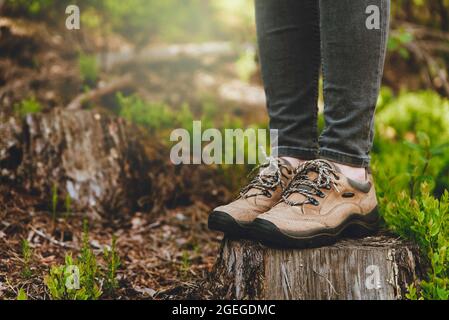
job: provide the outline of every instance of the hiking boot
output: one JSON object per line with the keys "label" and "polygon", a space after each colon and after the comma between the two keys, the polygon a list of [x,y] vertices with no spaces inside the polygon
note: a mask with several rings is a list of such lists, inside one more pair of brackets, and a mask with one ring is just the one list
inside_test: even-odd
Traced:
{"label": "hiking boot", "polygon": [[217,207],[209,216],[208,223],[209,229],[223,232],[232,236],[239,237],[248,235],[248,225],[259,215],[267,211],[281,199],[281,195],[294,174],[294,168],[286,160],[279,158],[269,158],[269,162],[258,167],[258,173],[246,187],[242,188],[237,199],[229,204]]}
{"label": "hiking boot", "polygon": [[259,215],[251,225],[251,233],[253,237],[264,243],[285,247],[295,247],[300,248],[315,247],[334,243],[343,236],[362,236],[374,233],[377,229],[379,218],[377,210],[377,201],[372,175],[367,173],[367,182],[361,182],[345,177],[336,166],[325,160],[311,160],[299,166],[287,189],[283,193],[281,201],[266,213]]}

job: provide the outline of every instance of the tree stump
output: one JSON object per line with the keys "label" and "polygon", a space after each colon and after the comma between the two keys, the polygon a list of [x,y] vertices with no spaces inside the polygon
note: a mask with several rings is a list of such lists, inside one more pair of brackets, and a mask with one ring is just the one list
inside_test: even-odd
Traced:
{"label": "tree stump", "polygon": [[423,265],[419,258],[418,248],[411,244],[389,236],[382,235],[363,239],[343,240],[331,246],[302,250],[269,248],[248,240],[236,240],[224,239],[209,284],[209,289],[216,298],[233,299],[266,299],[319,300],[323,299],[350,300],[388,300],[403,299],[409,285],[421,277],[423,273]]}
{"label": "tree stump", "polygon": [[47,114],[29,114],[23,122],[12,118],[8,122],[0,123],[0,136],[5,137],[0,143],[0,182],[11,185],[15,183],[29,193],[38,194],[51,201],[54,192],[58,192],[58,199],[62,200],[69,195],[75,210],[108,214],[116,214],[137,206],[137,200],[150,193],[151,182],[147,174],[150,164],[136,130],[130,126],[122,119],[108,115],[104,112],[87,110],[69,111],[62,109],[56,109]]}

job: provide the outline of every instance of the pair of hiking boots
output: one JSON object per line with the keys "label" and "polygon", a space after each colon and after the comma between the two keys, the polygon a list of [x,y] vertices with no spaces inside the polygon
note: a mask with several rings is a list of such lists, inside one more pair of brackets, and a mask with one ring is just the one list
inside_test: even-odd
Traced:
{"label": "pair of hiking boots", "polygon": [[366,173],[366,182],[359,182],[344,176],[336,166],[328,161],[319,159],[304,162],[295,169],[283,158],[270,158],[268,163],[261,166],[259,172],[248,185],[241,190],[239,197],[235,201],[223,206],[217,207],[209,216],[208,224],[210,229],[223,232],[229,236],[257,240],[265,244],[283,247],[307,248],[332,244],[342,237],[358,237],[374,233],[377,229],[379,220],[375,190],[371,174]]}

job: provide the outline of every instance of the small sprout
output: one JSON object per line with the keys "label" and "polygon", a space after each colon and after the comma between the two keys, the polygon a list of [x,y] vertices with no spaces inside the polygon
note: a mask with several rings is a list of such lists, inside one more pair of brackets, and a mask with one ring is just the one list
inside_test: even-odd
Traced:
{"label": "small sprout", "polygon": [[56,184],[54,184],[52,188],[52,218],[54,223],[56,221],[57,209],[59,199],[58,198],[58,185]]}
{"label": "small sprout", "polygon": [[116,236],[113,236],[111,249],[109,251],[106,247],[104,250],[104,259],[107,265],[107,269],[105,277],[105,281],[104,285],[109,294],[113,295],[115,291],[118,287],[117,274],[116,276],[117,270],[121,265],[119,254],[118,256],[116,245]]}
{"label": "small sprout", "polygon": [[32,255],[32,251],[30,247],[29,243],[26,239],[22,239],[22,255],[24,263],[23,267],[22,274],[25,278],[29,278],[32,276],[32,272],[30,266],[31,259]]}
{"label": "small sprout", "polygon": [[72,211],[72,200],[69,194],[67,192],[65,199],[65,216],[68,217],[71,215]]}

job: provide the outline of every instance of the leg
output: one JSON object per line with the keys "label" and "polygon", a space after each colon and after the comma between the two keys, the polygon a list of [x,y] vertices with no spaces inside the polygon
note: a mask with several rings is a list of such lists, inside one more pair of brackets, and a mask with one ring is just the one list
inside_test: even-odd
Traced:
{"label": "leg", "polygon": [[278,129],[278,142],[277,155],[281,157],[294,157],[306,160],[316,158],[318,152],[317,129],[317,105],[320,58],[319,5],[318,0],[256,0],[256,17],[258,41],[262,73],[267,99],[268,110],[270,118],[270,129]]}
{"label": "leg", "polygon": [[[372,146],[374,113],[381,81],[385,55],[389,21],[390,0],[320,0],[321,28],[325,108],[325,116],[326,128],[320,138],[320,156],[331,161],[355,167],[367,167],[370,161],[369,154]],[[380,17],[380,28],[369,30],[366,25],[366,20],[371,16],[365,12],[370,5],[374,5],[379,9]]]}

